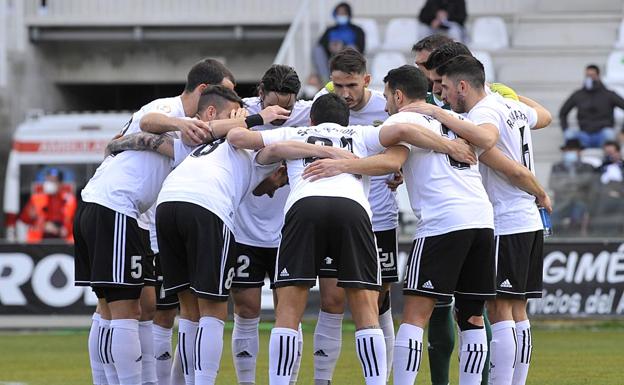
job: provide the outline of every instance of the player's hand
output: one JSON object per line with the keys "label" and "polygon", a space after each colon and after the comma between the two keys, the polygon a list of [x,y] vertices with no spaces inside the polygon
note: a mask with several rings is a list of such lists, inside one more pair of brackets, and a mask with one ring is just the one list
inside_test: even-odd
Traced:
{"label": "player's hand", "polygon": [[230,114],[230,118],[232,119],[239,118],[245,118],[249,115],[248,111],[244,108],[240,107],[242,108],[234,109],[232,110]]}
{"label": "player's hand", "polygon": [[302,175],[303,178],[310,181],[314,181],[319,179],[331,177],[344,173],[344,171],[342,167],[344,160],[336,159],[320,159],[315,161],[311,164],[306,167]]}
{"label": "player's hand", "polygon": [[210,128],[207,122],[197,119],[180,119],[178,126],[183,138],[185,135],[188,142],[184,142],[188,145],[195,146],[202,144],[210,137]]}
{"label": "player's hand", "polygon": [[413,112],[418,113],[429,116],[434,116],[438,107],[432,104],[427,103],[424,101],[418,101],[409,104],[403,107],[398,111],[403,112]]}
{"label": "player's hand", "polygon": [[395,172],[393,178],[391,179],[386,181],[386,183],[391,190],[392,191],[396,191],[397,188],[402,184],[403,184],[404,180],[403,176],[401,172]]}
{"label": "player's hand", "polygon": [[545,193],[543,197],[537,197],[537,202],[538,206],[543,207],[547,210],[550,215],[552,212],[552,203],[549,196]]}
{"label": "player's hand", "polygon": [[290,111],[283,108],[277,105],[273,105],[265,108],[258,113],[262,117],[265,124],[272,122],[276,120],[288,120],[290,113]]}
{"label": "player's hand", "polygon": [[451,141],[451,148],[448,154],[450,157],[459,162],[470,164],[472,165],[477,164],[477,158],[473,148],[467,141],[461,138],[458,138]]}
{"label": "player's hand", "polygon": [[327,151],[327,157],[333,159],[337,160],[346,159],[355,159],[359,158],[356,155],[349,151],[345,149],[339,148],[334,147],[324,146],[324,150]]}

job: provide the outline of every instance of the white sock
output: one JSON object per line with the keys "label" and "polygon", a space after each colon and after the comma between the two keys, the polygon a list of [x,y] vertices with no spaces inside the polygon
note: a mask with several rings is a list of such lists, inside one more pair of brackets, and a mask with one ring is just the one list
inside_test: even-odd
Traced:
{"label": "white sock", "polygon": [[110,325],[111,321],[100,318],[99,324],[100,330],[98,334],[99,340],[99,347],[100,355],[102,358],[102,364],[108,385],[119,385],[117,374],[112,358],[111,343],[111,334]]}
{"label": "white sock", "polygon": [[288,385],[291,377],[292,370],[297,352],[298,331],[290,328],[280,328],[276,327],[272,329],[269,345],[269,385]]}
{"label": "white sock", "polygon": [[112,345],[111,347],[113,359],[120,385],[141,385],[142,360],[141,353],[141,347],[139,335],[139,324],[138,320],[132,319],[114,319],[110,323]]}
{"label": "white sock", "polygon": [[515,322],[512,320],[506,320],[491,324],[492,338],[490,345],[490,384],[495,385],[511,385],[514,371],[516,352],[516,345]]}
{"label": "white sock", "polygon": [[150,321],[139,321],[139,336],[142,355],[142,385],[156,385],[158,380],[156,374],[156,361],[154,355],[153,325],[153,321],[149,320]]}
{"label": "white sock", "polygon": [[340,354],[342,341],[342,324],[343,314],[333,314],[324,312],[320,310],[314,334],[314,340],[313,344],[314,354],[314,380],[320,380],[331,381],[336,364]]}
{"label": "white sock", "polygon": [[256,375],[256,366],[257,356],[259,349],[259,338],[258,327],[260,318],[253,318],[247,319],[234,314],[234,327],[232,335],[232,355],[238,381],[239,384],[254,384]]}
{"label": "white sock", "polygon": [[386,354],[386,350],[383,331],[380,329],[364,329],[355,332],[356,345],[356,352],[361,364],[366,385],[385,385],[387,380]]}
{"label": "white sock", "polygon": [[389,382],[391,372],[393,357],[394,346],[395,336],[394,325],[392,315],[392,310],[390,307],[387,311],[379,316],[379,321],[381,330],[383,331],[386,349],[387,382]]}
{"label": "white sock", "polygon": [[525,385],[528,374],[532,353],[532,338],[529,319],[515,324],[516,328],[517,340],[516,365],[514,371],[512,385]]}
{"label": "white sock", "polygon": [[181,357],[179,353],[179,345],[176,345],[174,351],[171,369],[170,380],[170,385],[186,385],[184,374],[182,367],[181,361]]}
{"label": "white sock", "polygon": [[195,353],[194,349],[196,336],[198,328],[198,322],[194,322],[186,319],[179,319],[178,342],[178,350],[180,362],[186,385],[195,385],[195,374],[194,369]]}
{"label": "white sock", "polygon": [[100,321],[101,317],[98,313],[94,313],[92,317],[92,323],[89,334],[88,341],[88,349],[92,374],[93,384],[96,385],[105,385],[108,383],[106,377],[103,366],[103,361],[100,355]]}
{"label": "white sock", "polygon": [[482,372],[488,350],[486,333],[484,328],[460,331],[461,341],[460,349],[459,380],[459,385],[477,385],[481,384],[482,376]]}
{"label": "white sock", "polygon": [[200,318],[195,344],[195,380],[197,385],[214,385],[215,383],[221,360],[223,345],[224,323],[223,321],[213,317],[204,316]]}
{"label": "white sock", "polygon": [[154,352],[156,371],[159,385],[170,385],[170,380],[173,357],[172,338],[172,329],[162,327],[154,324],[152,328],[154,348]]}
{"label": "white sock", "polygon": [[298,329],[297,352],[297,353],[291,375],[290,385],[294,385],[297,381],[303,353],[303,340],[302,327],[300,322]]}
{"label": "white sock", "polygon": [[423,328],[411,324],[402,323],[399,328],[396,337],[394,347],[393,374],[393,385],[413,385],[415,381],[422,361],[423,339]]}

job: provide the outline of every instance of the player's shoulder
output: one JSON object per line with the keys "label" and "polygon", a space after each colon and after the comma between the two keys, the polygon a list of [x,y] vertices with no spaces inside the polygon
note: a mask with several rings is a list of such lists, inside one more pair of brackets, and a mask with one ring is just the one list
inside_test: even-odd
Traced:
{"label": "player's shoulder", "polygon": [[183,112],[182,103],[179,96],[163,98],[156,99],[143,106],[141,109],[144,113],[151,112],[160,112],[169,115],[178,115]]}
{"label": "player's shoulder", "polygon": [[390,116],[385,120],[384,125],[396,123],[413,123],[428,126],[433,124],[437,121],[432,117],[415,112],[406,111],[402,111],[394,114]]}
{"label": "player's shoulder", "polygon": [[261,102],[259,97],[255,96],[256,97],[251,97],[243,98],[243,104],[249,113],[254,114],[258,113],[261,109]]}

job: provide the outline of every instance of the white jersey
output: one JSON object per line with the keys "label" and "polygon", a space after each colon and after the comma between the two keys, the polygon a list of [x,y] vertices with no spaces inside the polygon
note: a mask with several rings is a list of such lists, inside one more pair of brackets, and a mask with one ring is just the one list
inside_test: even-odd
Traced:
{"label": "white jersey", "polygon": [[[478,228],[493,228],[493,209],[483,185],[478,166],[461,163],[456,161],[445,154],[435,152],[427,149],[411,146],[409,157],[403,166],[403,172],[411,206],[417,220],[415,238],[429,237],[465,229]],[[384,124],[399,123],[416,123],[441,136],[445,136],[451,139],[455,139],[456,135],[431,117],[416,113],[408,112],[399,112],[388,119]],[[460,119],[464,119],[459,115],[448,110],[448,113]]]}
{"label": "white jersey", "polygon": [[[388,186],[386,182],[394,178],[393,174],[371,177],[369,200],[373,214],[372,224],[374,232],[394,229],[398,227],[398,214],[399,210],[396,195]],[[377,126],[381,124],[388,118],[388,114],[385,110],[386,100],[381,92],[374,90],[370,90],[371,94],[369,101],[364,107],[357,111],[350,110],[349,125]],[[324,88],[315,95],[315,99],[329,92]]]}
{"label": "white jersey", "polygon": [[[96,203],[136,219],[142,213],[149,209],[156,200],[163,181],[171,170],[172,163],[170,158],[151,151],[125,151],[116,155],[108,156],[98,168],[93,176],[82,191],[82,201]],[[185,117],[185,114],[180,96],[169,98],[158,99],[149,103],[133,114],[132,118],[124,130],[123,134],[132,134],[140,131],[139,122],[144,115],[151,112],[161,113],[171,117]],[[169,135],[176,136],[175,132]]]}
{"label": "white jersey", "polygon": [[159,252],[155,223],[156,202],[146,211],[138,216],[137,223],[140,228],[149,232],[150,247],[153,253],[156,254]]}
{"label": "white jersey", "polygon": [[[469,111],[468,116],[475,124],[492,124],[498,128],[500,136],[496,146],[509,158],[525,166],[534,173],[533,154],[531,136],[531,130],[537,123],[537,112],[532,108],[520,102],[504,98],[496,94],[486,96]],[[494,207],[495,219],[495,235],[502,235],[536,231],[542,229],[542,224],[538,209],[535,202],[535,197],[511,184],[507,178],[481,163],[480,169],[487,192]]]}
{"label": "white jersey", "polygon": [[[343,127],[337,124],[329,123],[324,123],[318,126],[296,128],[292,127],[285,127],[273,130],[263,131],[262,136],[265,146],[277,142],[287,140],[294,140],[314,144],[344,148],[350,150],[359,157],[364,157],[378,153],[386,149],[379,143],[379,128],[356,126]],[[370,217],[371,213],[367,195],[369,181],[369,177],[360,177],[350,174],[343,174],[311,182],[302,178],[302,174],[306,166],[314,161],[314,159],[298,159],[286,161],[291,190],[284,209],[285,215],[293,204],[304,197],[315,196],[344,197],[358,202],[366,211]]]}
{"label": "white jersey", "polygon": [[167,177],[158,196],[158,204],[165,202],[189,202],[200,206],[210,211],[219,217],[231,231],[234,227],[234,217],[242,198],[278,167],[280,163],[269,165],[260,165],[255,163],[255,154],[251,151],[238,149],[230,145],[227,141],[221,139],[212,143],[199,146]]}
{"label": "white jersey", "polygon": [[[249,193],[244,197],[237,211],[234,232],[236,242],[257,247],[275,248],[279,246],[284,219],[283,213],[285,204],[291,188],[287,185],[275,191],[273,198],[265,195],[259,197]],[[309,113],[312,101],[297,101],[294,105],[288,120],[282,125],[294,127],[310,125]],[[243,99],[249,114],[258,114],[262,108],[260,98],[252,97]],[[256,126],[251,129],[260,131],[273,129],[279,127],[269,123],[261,126]]]}

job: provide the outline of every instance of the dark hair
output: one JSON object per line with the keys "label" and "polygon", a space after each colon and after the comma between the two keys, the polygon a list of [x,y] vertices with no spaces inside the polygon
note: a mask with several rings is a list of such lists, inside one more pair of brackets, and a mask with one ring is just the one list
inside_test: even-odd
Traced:
{"label": "dark hair", "polygon": [[264,74],[258,87],[266,93],[269,92],[273,92],[293,94],[298,94],[300,90],[301,84],[300,80],[295,70],[291,66],[275,64],[270,67]]}
{"label": "dark hair", "polygon": [[466,81],[474,88],[484,88],[485,79],[484,68],[481,62],[472,56],[464,55],[460,55],[451,59],[436,69],[439,75],[443,76],[445,75],[450,78],[455,82],[462,80]]}
{"label": "dark hair", "polygon": [[342,3],[337,4],[334,9],[332,13],[332,16],[335,16],[339,8],[344,7],[350,19],[352,16],[352,9],[349,3],[344,2],[340,2]]}
{"label": "dark hair", "polygon": [[45,174],[47,176],[55,176],[61,183],[64,179],[64,176],[63,171],[57,168],[53,167],[46,169]]}
{"label": "dark hair", "polygon": [[315,126],[324,123],[335,123],[344,126],[349,126],[349,116],[350,112],[347,104],[343,98],[333,93],[328,93],[317,98],[312,105],[310,111],[310,119]]}
{"label": "dark hair", "polygon": [[621,151],[621,147],[619,143],[616,141],[605,141],[605,144],[604,142],[603,147],[610,146],[614,146],[617,150],[619,152]]}
{"label": "dark hair", "polygon": [[243,101],[234,91],[221,85],[212,85],[207,87],[202,93],[199,99],[198,106],[198,113],[202,112],[210,105],[214,106],[218,111],[225,107],[226,102],[232,102],[236,103],[241,107],[243,107]]}
{"label": "dark hair", "polygon": [[446,44],[454,42],[453,40],[447,36],[439,33],[437,34],[430,35],[422,39],[415,44],[414,44],[412,48],[412,52],[427,51],[433,52],[436,49]]}
{"label": "dark hair", "polygon": [[362,53],[353,48],[348,47],[335,54],[330,60],[330,71],[340,71],[349,74],[366,74],[366,59]]}
{"label": "dark hair", "polygon": [[222,63],[214,59],[205,59],[194,65],[189,72],[187,76],[187,80],[185,88],[185,92],[191,92],[198,86],[202,84],[220,85],[224,78],[227,78],[235,84],[235,80],[233,75],[230,70],[225,67]]}
{"label": "dark hair", "polygon": [[600,70],[598,66],[595,64],[590,64],[586,66],[586,70],[593,69],[591,70],[595,70],[598,75],[600,74]]}
{"label": "dark hair", "polygon": [[402,91],[409,99],[416,100],[425,99],[428,89],[428,80],[424,74],[417,68],[411,65],[403,65],[403,66],[390,70],[383,80],[392,91],[398,90]]}
{"label": "dark hair", "polygon": [[437,68],[449,60],[457,56],[462,55],[473,56],[467,46],[461,43],[457,42],[452,42],[443,45],[437,48],[432,52],[424,66],[428,70],[432,70]]}

